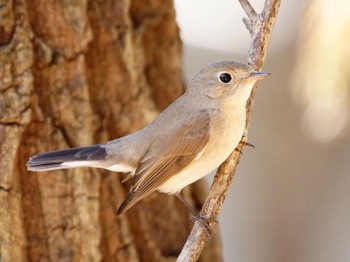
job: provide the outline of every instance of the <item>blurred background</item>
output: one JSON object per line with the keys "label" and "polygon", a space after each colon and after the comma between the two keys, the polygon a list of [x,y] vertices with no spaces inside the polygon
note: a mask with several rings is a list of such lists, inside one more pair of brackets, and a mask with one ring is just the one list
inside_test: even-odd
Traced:
{"label": "blurred background", "polygon": [[[246,148],[220,217],[220,226],[222,235],[225,261],[261,262],[266,261],[307,262],[350,261],[350,101],[350,3],[346,0],[300,0],[296,1],[282,1],[264,70],[273,74],[261,83],[255,103],[249,131],[249,142],[255,145],[256,149]],[[237,0],[175,0],[178,21],[184,43],[184,65],[186,77],[190,78],[199,68],[215,60],[229,58],[246,61],[251,38],[241,20],[245,15]],[[253,0],[252,4],[259,13],[264,5],[264,0]]]}

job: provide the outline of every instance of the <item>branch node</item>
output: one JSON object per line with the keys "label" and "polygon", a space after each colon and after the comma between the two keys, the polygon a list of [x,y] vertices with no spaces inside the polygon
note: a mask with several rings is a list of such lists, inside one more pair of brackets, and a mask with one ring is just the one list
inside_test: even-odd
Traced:
{"label": "branch node", "polygon": [[250,19],[246,17],[245,16],[242,20],[245,25],[251,36],[253,35],[253,30],[252,23]]}
{"label": "branch node", "polygon": [[254,9],[248,0],[239,0],[242,7],[246,13],[248,17],[251,21],[253,21],[257,19],[258,19],[259,14],[258,16],[258,14]]}

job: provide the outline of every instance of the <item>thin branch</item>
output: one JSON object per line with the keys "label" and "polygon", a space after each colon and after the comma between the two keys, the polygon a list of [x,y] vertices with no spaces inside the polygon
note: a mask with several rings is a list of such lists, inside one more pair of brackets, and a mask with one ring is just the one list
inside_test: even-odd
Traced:
{"label": "thin branch", "polygon": [[253,23],[254,22],[262,20],[260,14],[257,13],[252,6],[249,1],[245,0],[239,0],[240,3],[242,7],[246,13],[248,17],[245,17],[242,19],[244,24],[245,24],[253,39],[254,39],[254,29],[258,29],[258,27],[256,25],[254,28]]}
{"label": "thin branch", "polygon": [[251,35],[253,35],[253,29],[252,24],[250,19],[246,17],[245,16],[242,20],[248,30]]}
{"label": "thin branch", "polygon": [[252,6],[249,1],[245,0],[239,0],[240,3],[242,7],[246,13],[250,21],[252,21],[257,20],[259,15],[257,13]]}
{"label": "thin branch", "polygon": [[[249,52],[248,59],[248,63],[256,70],[261,70],[264,63],[271,36],[280,4],[280,0],[266,0],[264,8],[261,14],[257,14],[251,5],[248,0],[239,0],[248,17],[243,20],[249,31],[252,37],[252,41]],[[213,219],[217,219],[220,210],[225,198],[230,185],[233,179],[245,142],[247,142],[247,132],[251,115],[253,104],[255,98],[258,84],[253,89],[250,99],[247,104],[247,117],[245,133],[241,140],[243,143],[240,143],[237,148],[219,168],[217,172],[207,198],[201,210],[201,216]],[[208,226],[205,230],[199,222],[195,222],[194,226],[177,260],[179,262],[192,262],[197,260],[210,236],[206,230],[213,231],[214,222],[208,221]]]}

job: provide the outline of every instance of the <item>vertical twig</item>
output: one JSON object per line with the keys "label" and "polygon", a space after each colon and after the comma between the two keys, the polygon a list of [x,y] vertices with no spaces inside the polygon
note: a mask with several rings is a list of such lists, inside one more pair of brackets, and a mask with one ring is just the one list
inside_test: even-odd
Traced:
{"label": "vertical twig", "polygon": [[[271,36],[280,4],[280,0],[266,0],[262,13],[258,15],[251,5],[248,0],[239,0],[248,17],[242,19],[250,33],[252,38],[252,42],[250,48],[248,58],[248,63],[256,70],[261,70],[264,63]],[[232,181],[241,155],[239,152],[243,150],[243,143],[240,143],[237,148],[240,149],[233,152],[229,157],[219,168],[215,177],[207,198],[201,210],[201,216],[216,219],[226,196],[229,186]],[[207,230],[211,233],[215,222],[208,222],[208,228],[204,229],[199,222],[195,222],[194,226],[177,260],[179,262],[192,262],[197,260],[209,238]],[[242,142],[247,142],[247,132],[254,100],[256,95],[257,87],[257,83],[253,89],[250,99],[247,104],[247,117],[245,134],[242,138]]]}

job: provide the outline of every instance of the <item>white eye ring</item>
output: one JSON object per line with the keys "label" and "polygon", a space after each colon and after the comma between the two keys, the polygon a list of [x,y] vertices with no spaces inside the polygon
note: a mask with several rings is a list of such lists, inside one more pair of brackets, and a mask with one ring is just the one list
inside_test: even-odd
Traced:
{"label": "white eye ring", "polygon": [[220,73],[218,77],[219,81],[226,84],[232,81],[233,78],[231,74],[227,72],[223,72],[221,73]]}

